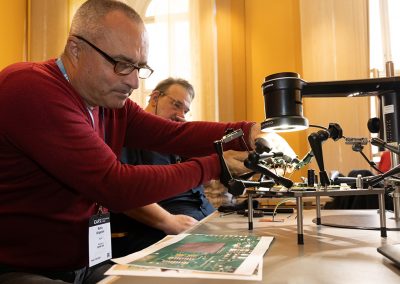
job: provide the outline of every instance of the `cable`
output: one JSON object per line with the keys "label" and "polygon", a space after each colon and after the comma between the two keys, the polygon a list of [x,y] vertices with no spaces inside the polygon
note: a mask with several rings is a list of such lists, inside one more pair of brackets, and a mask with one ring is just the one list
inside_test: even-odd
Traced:
{"label": "cable", "polygon": [[316,125],[314,125],[310,124],[309,127],[317,128],[325,130],[329,130],[328,129],[322,126]]}
{"label": "cable", "polygon": [[295,198],[286,198],[277,203],[273,211],[272,216],[272,221],[274,221],[274,219],[276,212],[277,208],[282,204],[289,200],[295,200]]}
{"label": "cable", "polygon": [[359,152],[361,155],[373,169],[382,174],[383,172],[379,170],[376,166],[376,164],[372,161],[370,161],[366,155],[362,152],[362,150],[356,152]]}

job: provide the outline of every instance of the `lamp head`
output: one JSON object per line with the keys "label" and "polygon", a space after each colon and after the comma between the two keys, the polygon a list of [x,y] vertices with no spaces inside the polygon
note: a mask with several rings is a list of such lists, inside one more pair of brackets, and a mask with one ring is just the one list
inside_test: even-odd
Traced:
{"label": "lamp head", "polygon": [[263,91],[266,120],[261,123],[261,130],[265,132],[288,132],[302,130],[308,128],[309,124],[307,119],[303,117],[303,111],[301,97],[301,92],[302,88],[305,83],[300,77],[299,74],[292,72],[284,72],[267,76],[262,86]]}

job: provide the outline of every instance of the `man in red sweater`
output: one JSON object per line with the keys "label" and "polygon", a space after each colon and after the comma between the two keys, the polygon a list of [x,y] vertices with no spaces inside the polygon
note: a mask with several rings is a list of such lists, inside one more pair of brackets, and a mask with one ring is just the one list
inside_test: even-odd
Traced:
{"label": "man in red sweater", "polygon": [[[105,208],[120,212],[162,200],[213,179],[218,179],[220,174],[220,164],[214,152],[213,141],[221,138],[228,128],[243,129],[246,141],[252,146],[260,128],[259,124],[245,122],[235,123],[191,122],[182,123],[166,120],[145,112],[128,98],[132,90],[138,88],[139,78],[146,79],[153,72],[147,64],[148,43],[145,27],[139,15],[128,6],[120,2],[108,0],[103,1],[89,0],[82,5],[74,17],[64,51],[60,58],[40,63],[18,63],[5,68],[0,74],[0,226],[0,282],[15,283],[51,283],[57,279],[65,282],[88,283],[98,281],[92,274],[111,257],[109,238],[109,219]],[[118,161],[123,146],[167,153],[172,153],[191,158],[183,163],[165,166],[143,165],[139,166],[123,165]],[[237,175],[246,171],[242,162],[247,156],[247,152],[235,152],[246,150],[238,138],[226,146],[225,158],[231,171]]]}

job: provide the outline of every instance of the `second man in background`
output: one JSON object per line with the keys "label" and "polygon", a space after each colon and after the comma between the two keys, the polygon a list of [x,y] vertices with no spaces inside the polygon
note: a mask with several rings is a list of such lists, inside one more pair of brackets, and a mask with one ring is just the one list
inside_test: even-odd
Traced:
{"label": "second man in background", "polygon": [[[135,209],[128,212],[116,214],[112,213],[112,230],[113,234],[112,243],[112,251],[113,257],[120,257],[142,249],[158,241],[168,234],[177,234],[186,230],[211,213],[215,210],[204,194],[204,187],[201,185],[195,188],[190,189],[186,192],[162,201],[158,204],[153,204]],[[190,110],[190,106],[195,95],[193,87],[190,83],[183,79],[177,78],[169,78],[160,82],[155,88],[151,94],[148,104],[145,109],[148,112],[166,119],[183,122],[185,122],[185,116]],[[166,165],[179,163],[182,158],[174,154],[160,153],[144,150],[124,148],[121,159],[123,163],[138,165]]]}

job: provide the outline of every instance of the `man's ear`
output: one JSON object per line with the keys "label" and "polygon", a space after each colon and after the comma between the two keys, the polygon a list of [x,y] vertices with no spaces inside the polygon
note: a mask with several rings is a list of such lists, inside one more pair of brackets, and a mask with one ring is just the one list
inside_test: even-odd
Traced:
{"label": "man's ear", "polygon": [[150,96],[151,97],[150,101],[153,107],[154,106],[157,104],[160,94],[160,92],[158,91],[153,91]]}
{"label": "man's ear", "polygon": [[72,63],[72,64],[76,65],[79,59],[80,51],[81,51],[79,46],[78,43],[78,39],[75,38],[71,36],[69,36],[67,40],[66,48],[66,52],[68,55]]}

